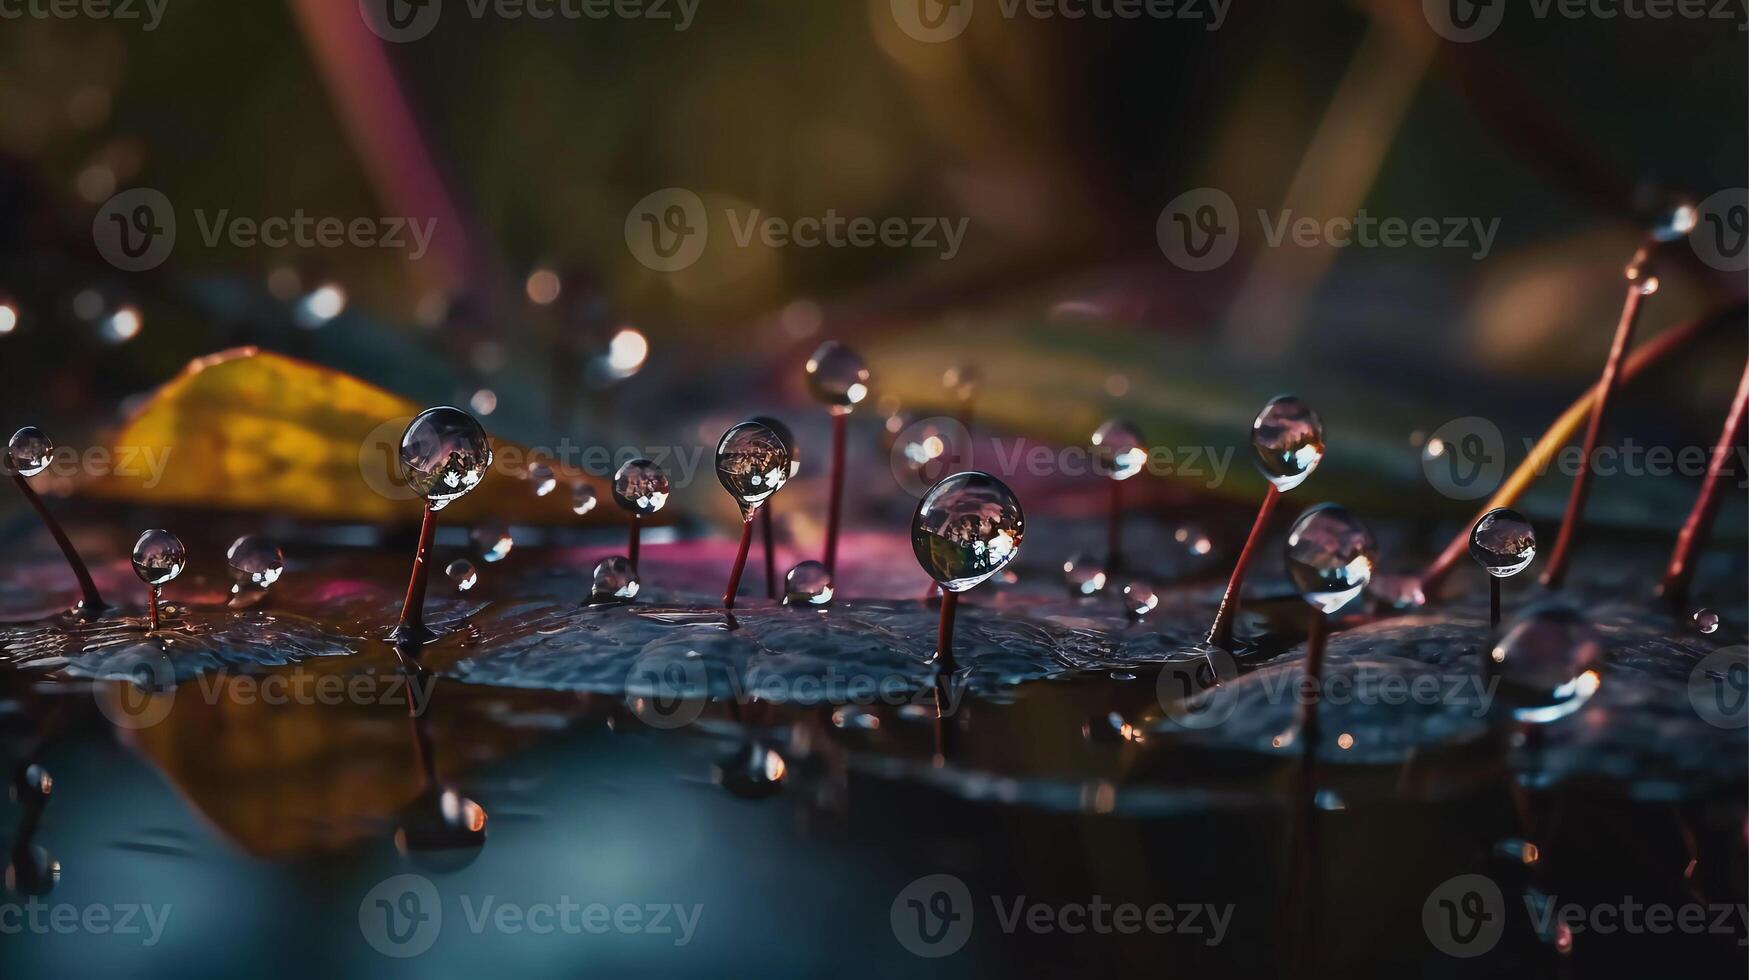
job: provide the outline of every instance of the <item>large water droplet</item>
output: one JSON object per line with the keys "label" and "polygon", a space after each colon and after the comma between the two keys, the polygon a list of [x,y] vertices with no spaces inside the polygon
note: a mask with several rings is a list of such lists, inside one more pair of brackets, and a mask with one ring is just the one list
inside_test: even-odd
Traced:
{"label": "large water droplet", "polygon": [[613,497],[617,505],[628,512],[641,516],[653,515],[665,506],[670,492],[670,481],[663,469],[648,459],[635,459],[627,462],[616,472],[612,488]]}
{"label": "large water droplet", "polygon": [[490,442],[483,428],[471,415],[451,406],[428,409],[415,418],[404,433],[401,443],[401,458],[409,487],[426,498],[432,510],[439,510],[472,490],[485,475],[493,459]]}
{"label": "large water droplet", "polygon": [[164,529],[153,529],[143,533],[135,543],[132,554],[133,566],[137,576],[148,585],[160,586],[178,577],[186,567],[187,553],[184,544],[176,535]]}
{"label": "large water droplet", "polygon": [[1287,539],[1286,565],[1291,579],[1305,600],[1327,614],[1340,609],[1366,588],[1372,576],[1375,545],[1370,531],[1346,509],[1334,504],[1323,504],[1308,510],[1294,524]]}
{"label": "large water droplet", "polygon": [[948,476],[934,485],[921,500],[912,521],[912,547],[921,567],[947,591],[964,592],[983,582],[1015,558],[1024,536],[1024,512],[1010,489],[998,479],[983,472],[965,472]]}
{"label": "large water droplet", "polygon": [[478,582],[478,573],[476,567],[469,561],[465,559],[456,559],[446,566],[445,573],[457,590],[461,592],[466,592],[472,589]]}
{"label": "large water droplet", "polygon": [[1720,616],[1713,610],[1702,608],[1692,614],[1691,621],[1696,630],[1703,634],[1713,634],[1720,626]]}
{"label": "large water droplet", "polygon": [[593,572],[590,602],[597,603],[628,601],[635,598],[639,591],[640,584],[636,568],[624,556],[611,556],[598,563]]}
{"label": "large water droplet", "polygon": [[1122,419],[1111,419],[1102,424],[1094,433],[1091,440],[1096,471],[1105,476],[1120,481],[1129,479],[1141,472],[1148,458],[1148,453],[1139,430],[1133,423]]}
{"label": "large water droplet", "polygon": [[539,462],[529,465],[529,479],[534,492],[537,497],[544,497],[553,492],[557,485],[557,481],[553,471],[548,465]]}
{"label": "large water droplet", "polygon": [[1108,583],[1107,573],[1101,561],[1094,556],[1084,553],[1077,553],[1065,561],[1063,565],[1066,586],[1071,596],[1082,597],[1092,596],[1104,591]]}
{"label": "large water droplet", "polygon": [[817,348],[805,366],[810,392],[815,399],[825,405],[835,414],[848,414],[869,395],[870,374],[863,359],[852,349],[837,341],[827,341]]}
{"label": "large water droplet", "polygon": [[832,602],[835,592],[832,576],[824,564],[816,561],[804,561],[791,568],[785,577],[785,596],[782,603],[789,605],[825,606]]}
{"label": "large water droplet", "polygon": [[1595,633],[1574,609],[1554,603],[1543,603],[1526,611],[1491,652],[1501,700],[1520,722],[1547,723],[1574,713],[1594,694],[1600,684],[1601,651]]}
{"label": "large water droplet", "polygon": [[236,539],[227,550],[227,559],[235,585],[235,592],[247,587],[265,590],[278,581],[284,571],[284,555],[279,546],[271,539],[261,535],[245,535]]}
{"label": "large water droplet", "polygon": [[8,447],[10,462],[13,469],[27,477],[37,475],[52,462],[55,449],[53,442],[41,429],[34,426],[26,426],[17,430],[11,438]]}
{"label": "large water droplet", "polygon": [[1473,528],[1469,548],[1470,556],[1486,570],[1489,575],[1499,578],[1511,577],[1524,570],[1534,559],[1536,552],[1536,540],[1534,528],[1521,514],[1507,508],[1495,508],[1482,516]]}
{"label": "large water droplet", "polygon": [[722,486],[734,497],[741,508],[744,520],[751,520],[759,507],[773,494],[782,488],[789,478],[790,460],[786,447],[776,432],[758,421],[744,421],[730,428],[719,441],[716,452],[716,471]]}
{"label": "large water droplet", "polygon": [[571,509],[575,515],[580,516],[588,514],[596,507],[598,500],[597,494],[593,486],[586,483],[579,483],[572,486],[572,494]]}
{"label": "large water droplet", "polygon": [[1285,492],[1297,487],[1307,479],[1320,463],[1324,449],[1324,430],[1320,417],[1296,396],[1284,395],[1271,400],[1253,422],[1252,441],[1262,474],[1280,491]]}
{"label": "large water droplet", "polygon": [[488,563],[495,563],[504,559],[514,548],[514,539],[508,527],[502,523],[486,522],[474,527],[470,534],[471,540],[480,557]]}

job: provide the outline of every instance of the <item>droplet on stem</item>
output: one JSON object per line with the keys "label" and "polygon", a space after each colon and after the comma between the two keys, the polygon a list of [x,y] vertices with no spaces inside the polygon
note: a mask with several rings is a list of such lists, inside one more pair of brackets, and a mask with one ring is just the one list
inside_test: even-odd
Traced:
{"label": "droplet on stem", "polygon": [[1375,542],[1369,530],[1346,509],[1334,504],[1322,504],[1307,511],[1296,521],[1287,539],[1286,562],[1290,578],[1304,600],[1326,614],[1334,613],[1360,594],[1371,580],[1374,564]]}
{"label": "droplet on stem", "polygon": [[922,567],[943,590],[936,659],[944,676],[954,671],[953,634],[959,594],[977,586],[1014,560],[1024,537],[1024,514],[1017,498],[1003,482],[984,472],[965,472],[947,476],[930,488],[920,501],[913,518],[911,532],[914,553]]}
{"label": "droplet on stem", "polygon": [[720,440],[716,452],[716,470],[720,482],[736,501],[742,513],[743,527],[737,554],[724,594],[724,609],[732,609],[752,540],[752,522],[760,506],[786,484],[790,473],[790,459],[787,449],[777,433],[762,423],[749,420],[731,427]]}
{"label": "droplet on stem", "polygon": [[870,373],[863,359],[853,350],[840,342],[833,340],[821,344],[806,362],[806,374],[811,395],[835,414],[847,414],[868,397]]}
{"label": "droplet on stem", "polygon": [[41,429],[34,426],[26,426],[17,430],[11,438],[8,448],[11,464],[15,472],[27,477],[34,476],[43,471],[53,460],[55,449],[53,442]]}
{"label": "droplet on stem", "polygon": [[236,539],[227,550],[227,560],[233,579],[233,594],[242,593],[245,589],[266,590],[278,581],[284,571],[284,553],[273,540],[262,535],[245,535]]}
{"label": "droplet on stem", "polygon": [[670,492],[670,482],[667,473],[652,461],[640,458],[627,461],[616,472],[612,486],[612,493],[615,504],[631,516],[627,558],[635,568],[639,562],[641,520],[660,511],[666,505]]}
{"label": "droplet on stem", "polygon": [[1506,508],[1495,508],[1482,516],[1473,527],[1470,545],[1470,555],[1491,577],[1504,578],[1516,575],[1528,567],[1536,555],[1536,538],[1533,526],[1521,514]]}
{"label": "droplet on stem", "polygon": [[78,554],[71,541],[30,483],[28,477],[38,474],[49,465],[54,455],[54,445],[44,432],[33,426],[26,426],[16,431],[9,442],[6,462],[16,485],[57,544],[80,586],[82,598],[73,612],[84,617],[93,617],[102,613],[106,607],[83,560]]}
{"label": "droplet on stem", "polygon": [[1296,396],[1284,394],[1270,401],[1253,422],[1252,442],[1259,468],[1267,480],[1279,491],[1286,492],[1298,487],[1315,471],[1324,454],[1324,428],[1318,414]]}
{"label": "droplet on stem", "polygon": [[459,409],[446,406],[426,410],[412,420],[402,437],[400,456],[407,485],[425,498],[425,509],[407,592],[400,619],[391,637],[399,642],[422,643],[432,635],[423,622],[423,605],[426,593],[430,552],[435,536],[438,512],[476,487],[492,465],[493,454],[489,438],[476,419]]}
{"label": "droplet on stem", "polygon": [[150,587],[149,630],[156,631],[159,624],[159,605],[163,585],[177,578],[186,567],[187,553],[183,542],[171,532],[161,529],[152,529],[143,533],[136,542],[132,552],[132,563],[137,576]]}

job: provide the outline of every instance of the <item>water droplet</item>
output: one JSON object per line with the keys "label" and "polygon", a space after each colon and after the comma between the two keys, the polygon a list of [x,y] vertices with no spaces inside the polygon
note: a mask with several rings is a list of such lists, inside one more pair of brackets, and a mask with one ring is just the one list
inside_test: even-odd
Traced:
{"label": "water droplet", "polygon": [[26,426],[16,430],[9,443],[9,456],[13,469],[27,477],[37,475],[52,462],[55,450],[53,442],[41,429],[34,426]]}
{"label": "water droplet", "polygon": [[465,559],[456,559],[447,565],[445,571],[446,576],[450,579],[458,591],[465,592],[470,590],[478,583],[478,575],[477,570],[471,562]]}
{"label": "water droplet", "polygon": [[1024,512],[1010,489],[998,479],[983,472],[965,472],[946,477],[934,485],[920,501],[912,522],[912,544],[919,563],[946,591],[963,592],[975,587],[1003,568],[1017,555],[1024,535]]}
{"label": "water droplet", "polygon": [[529,466],[529,479],[536,497],[544,497],[553,492],[557,484],[556,478],[551,468],[543,463],[534,463]]}
{"label": "water droplet", "polygon": [[1064,562],[1063,567],[1066,585],[1071,596],[1083,597],[1096,595],[1104,591],[1108,583],[1107,574],[1102,562],[1093,556],[1085,553],[1077,553]]}
{"label": "water droplet", "polygon": [[1717,631],[1720,624],[1720,618],[1718,614],[1710,609],[1702,608],[1693,613],[1691,620],[1695,628],[1701,633],[1710,635]]}
{"label": "water droplet", "polygon": [[1375,545],[1370,531],[1346,509],[1334,504],[1323,504],[1308,510],[1294,524],[1287,539],[1286,564],[1291,579],[1305,600],[1327,614],[1340,609],[1366,588],[1372,576]]}
{"label": "water droplet", "polygon": [[458,409],[446,406],[426,410],[414,419],[402,436],[401,459],[409,487],[426,498],[432,510],[440,510],[478,485],[492,463],[493,453],[486,432],[472,416]]}
{"label": "water droplet", "polygon": [[1536,540],[1534,528],[1521,514],[1507,508],[1495,508],[1482,516],[1473,528],[1469,546],[1470,556],[1486,570],[1489,575],[1499,578],[1511,577],[1525,569],[1534,559],[1536,552]]}
{"label": "water droplet", "polygon": [[781,420],[767,416],[756,416],[749,420],[764,425],[776,434],[789,456],[790,460],[789,478],[793,479],[799,473],[801,466],[798,445],[791,429]]}
{"label": "water droplet", "polygon": [[749,741],[714,766],[713,778],[719,785],[736,797],[746,799],[761,799],[769,797],[780,791],[787,772],[787,763],[774,749],[756,741]]}
{"label": "water droplet", "polygon": [[963,363],[949,368],[943,375],[942,380],[944,386],[952,392],[955,398],[963,402],[969,401],[975,398],[981,385],[981,373],[975,365]]}
{"label": "water droplet", "polygon": [[852,349],[837,341],[827,341],[817,348],[806,364],[808,384],[812,396],[835,414],[848,414],[869,395],[870,374],[863,359]]}
{"label": "water droplet", "polygon": [[1175,529],[1173,535],[1174,541],[1183,546],[1192,558],[1202,558],[1211,554],[1213,549],[1212,539],[1199,526],[1186,524]]}
{"label": "water droplet", "polygon": [[1133,617],[1142,618],[1157,608],[1159,601],[1157,593],[1151,584],[1143,581],[1132,581],[1124,586],[1122,593],[1126,612]]}
{"label": "water droplet", "polygon": [[1142,471],[1149,455],[1139,430],[1132,422],[1120,419],[1111,419],[1102,424],[1093,434],[1091,441],[1096,472],[1119,481],[1130,479]]}
{"label": "water droplet", "polygon": [[504,559],[513,550],[514,542],[510,529],[504,524],[493,522],[487,522],[477,526],[470,532],[470,539],[482,559],[488,563],[495,563]]}
{"label": "water droplet", "polygon": [[227,559],[235,584],[234,591],[240,591],[245,587],[265,590],[278,581],[284,571],[284,556],[282,550],[273,540],[261,535],[245,535],[236,539],[227,550]]}
{"label": "water droplet", "polygon": [[799,605],[822,606],[830,604],[834,598],[835,590],[831,574],[822,563],[815,561],[804,561],[791,568],[785,577],[785,596],[782,602],[786,605]]}
{"label": "water droplet", "polygon": [[11,797],[14,802],[22,806],[41,805],[52,795],[54,780],[48,771],[42,765],[27,762],[21,765],[15,770],[11,788]]}
{"label": "water droplet", "polygon": [[1296,396],[1284,395],[1271,400],[1253,422],[1252,441],[1262,473],[1280,492],[1288,492],[1303,483],[1319,465],[1324,451],[1324,430],[1320,417]]}
{"label": "water droplet", "polygon": [[628,512],[641,516],[653,515],[665,506],[670,492],[670,480],[660,466],[647,459],[634,459],[623,464],[615,475],[612,490],[613,497],[617,505]]}
{"label": "water droplet", "polygon": [[741,509],[744,520],[750,521],[760,506],[786,484],[790,471],[790,459],[784,443],[772,429],[756,421],[744,421],[730,428],[719,441],[716,452],[716,470],[720,483],[735,498]]}
{"label": "water droplet", "polygon": [[420,867],[437,872],[453,872],[466,867],[476,859],[486,840],[487,814],[479,804],[451,790],[445,790],[423,793],[407,810],[395,834],[396,847],[401,854]]}
{"label": "water droplet", "polygon": [[1693,202],[1688,200],[1679,200],[1655,217],[1652,232],[1653,239],[1661,243],[1672,242],[1688,236],[1698,224],[1699,210]]}
{"label": "water droplet", "polygon": [[639,591],[640,583],[635,567],[624,556],[611,556],[598,564],[593,571],[590,602],[597,603],[628,601],[635,598]]}
{"label": "water droplet", "polygon": [[160,586],[173,580],[180,575],[186,566],[187,554],[184,544],[176,535],[164,529],[153,529],[143,533],[135,543],[132,554],[133,566],[137,576],[148,585]]}
{"label": "water droplet", "polygon": [[594,487],[586,483],[573,484],[571,509],[575,515],[582,516],[591,512],[599,501]]}
{"label": "water droplet", "polygon": [[1601,650],[1595,634],[1578,613],[1565,605],[1544,602],[1526,611],[1491,652],[1499,682],[1499,696],[1518,720],[1533,723],[1549,723],[1577,711],[1596,691],[1600,683]]}

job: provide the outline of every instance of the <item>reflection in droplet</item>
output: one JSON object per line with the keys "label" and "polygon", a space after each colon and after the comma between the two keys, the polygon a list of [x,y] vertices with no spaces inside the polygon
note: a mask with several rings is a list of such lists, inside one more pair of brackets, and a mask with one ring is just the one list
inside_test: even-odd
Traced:
{"label": "reflection in droplet", "polygon": [[632,600],[638,595],[640,584],[636,569],[626,557],[612,556],[598,563],[593,572],[590,601],[594,603],[605,603]]}
{"label": "reflection in droplet", "polygon": [[1129,479],[1141,472],[1149,456],[1139,429],[1133,423],[1122,419],[1111,419],[1102,424],[1094,433],[1091,439],[1095,469],[1101,475],[1120,481]]}
{"label": "reflection in droplet", "polygon": [[36,475],[46,468],[53,460],[55,449],[53,442],[39,427],[26,426],[17,430],[11,438],[8,448],[10,464],[15,471],[27,477]]}
{"label": "reflection in droplet", "polygon": [[787,483],[790,472],[790,458],[782,439],[770,428],[760,422],[748,420],[731,427],[719,441],[716,451],[716,469],[721,485],[736,499],[745,520],[750,520],[763,503]]}
{"label": "reflection in droplet", "polygon": [[623,509],[639,516],[649,516],[661,510],[667,502],[670,491],[670,480],[664,470],[648,459],[634,459],[625,463],[615,474],[612,491],[616,504]]}
{"label": "reflection in droplet", "polygon": [[818,401],[825,405],[835,414],[848,414],[869,395],[870,374],[865,363],[855,351],[838,341],[827,341],[817,348],[806,364],[806,373],[811,394]]}
{"label": "reflection in droplet", "polygon": [[1264,476],[1280,491],[1287,492],[1302,484],[1320,464],[1324,448],[1324,432],[1321,420],[1311,408],[1295,396],[1285,395],[1273,399],[1254,420],[1252,442],[1257,455],[1257,463]]}
{"label": "reflection in droplet", "polygon": [[506,525],[495,522],[488,522],[476,526],[470,533],[471,540],[479,556],[488,563],[495,563],[504,559],[513,550],[514,540],[510,530]]}
{"label": "reflection in droplet", "polygon": [[1470,555],[1489,575],[1499,578],[1511,577],[1524,570],[1534,559],[1536,552],[1536,538],[1534,529],[1528,520],[1517,512],[1504,508],[1494,508],[1478,520],[1472,531],[1469,548]]}
{"label": "reflection in droplet", "polygon": [[425,410],[410,423],[401,440],[401,459],[408,486],[426,499],[432,510],[440,510],[478,485],[492,463],[493,455],[488,435],[473,417],[459,409],[445,406]]}
{"label": "reflection in droplet", "polygon": [[912,544],[920,565],[947,591],[962,592],[971,589],[999,571],[1017,556],[1024,534],[1024,514],[1016,497],[1002,481],[982,472],[964,472],[947,477],[935,484],[920,501],[912,522]]}
{"label": "reflection in droplet", "polygon": [[187,554],[184,544],[176,535],[164,529],[153,529],[143,533],[135,543],[132,554],[133,566],[137,576],[148,585],[160,586],[173,580],[180,575],[186,566]]}
{"label": "reflection in droplet", "polygon": [[1066,585],[1071,596],[1083,597],[1092,596],[1104,591],[1108,583],[1107,573],[1100,560],[1088,553],[1077,553],[1064,562],[1063,569]]}
{"label": "reflection in droplet", "polygon": [[278,581],[284,571],[284,556],[282,550],[273,540],[262,535],[245,535],[236,539],[227,550],[227,560],[234,582],[233,592],[239,592],[246,588],[265,590]]}
{"label": "reflection in droplet", "polygon": [[457,590],[463,592],[471,590],[478,583],[478,575],[477,570],[471,562],[465,559],[456,559],[446,566],[445,573]]}
{"label": "reflection in droplet", "polygon": [[1365,589],[1371,578],[1374,565],[1374,540],[1369,530],[1346,509],[1334,504],[1323,504],[1308,510],[1294,524],[1287,539],[1286,564],[1291,579],[1305,600],[1327,614],[1337,611]]}
{"label": "reflection in droplet", "polygon": [[785,578],[785,595],[783,601],[785,605],[825,606],[832,602],[835,592],[832,575],[822,563],[810,560],[799,563],[788,572]]}
{"label": "reflection in droplet", "polygon": [[1492,650],[1493,670],[1499,681],[1499,697],[1520,722],[1549,723],[1571,714],[1584,705],[1600,686],[1601,649],[1594,631],[1573,608],[1554,603],[1542,603],[1526,611]]}

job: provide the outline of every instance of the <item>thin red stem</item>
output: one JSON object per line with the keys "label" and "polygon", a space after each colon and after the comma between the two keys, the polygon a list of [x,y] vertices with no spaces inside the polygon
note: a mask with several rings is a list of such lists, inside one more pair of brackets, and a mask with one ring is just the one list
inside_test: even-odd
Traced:
{"label": "thin red stem", "polygon": [[829,486],[828,519],[823,563],[831,575],[835,576],[844,476],[847,415],[835,414],[832,418],[833,426]]}
{"label": "thin red stem", "polygon": [[631,518],[628,542],[628,551],[627,558],[634,571],[638,570],[641,532],[641,518],[634,514]]}
{"label": "thin red stem", "polygon": [[1106,565],[1108,572],[1115,573],[1120,570],[1123,560],[1121,541],[1122,513],[1122,482],[1115,479],[1110,479],[1109,506],[1107,534],[1107,558]]}
{"label": "thin red stem", "polygon": [[437,512],[427,504],[423,517],[420,535],[407,591],[399,623],[393,635],[398,639],[420,641],[426,638],[426,630],[423,618],[423,605],[427,589],[429,556],[437,525]]}
{"label": "thin red stem", "polygon": [[1319,733],[1318,705],[1321,698],[1322,680],[1328,632],[1327,615],[1320,610],[1313,610],[1306,646],[1307,650],[1305,658],[1303,697],[1300,707],[1299,729],[1301,737],[1307,740],[1305,750],[1309,754],[1314,752]]}
{"label": "thin red stem", "polygon": [[937,655],[938,673],[951,675],[956,669],[953,640],[959,593],[943,590],[938,633]]}
{"label": "thin red stem", "polygon": [[1225,648],[1230,645],[1234,620],[1238,612],[1240,595],[1248,567],[1265,532],[1270,518],[1280,496],[1280,492],[1272,483],[1266,492],[1256,519],[1240,554],[1219,607],[1215,621],[1206,641],[1216,647]]}
{"label": "thin red stem", "polygon": [[1500,578],[1490,575],[1490,632],[1498,630],[1501,620],[1502,583]]}
{"label": "thin red stem", "polygon": [[737,555],[723,597],[723,609],[728,610],[733,608],[741,579],[751,546],[753,531],[752,520],[744,521]]}
{"label": "thin red stem", "polygon": [[160,605],[162,593],[162,586],[155,585],[150,587],[149,594],[149,632],[155,632],[159,629],[160,621]]}
{"label": "thin red stem", "polygon": [[1680,531],[1659,591],[1671,602],[1679,606],[1685,604],[1699,554],[1707,539],[1721,502],[1725,474],[1735,450],[1742,444],[1746,417],[1749,412],[1749,366],[1746,367],[1715,448],[1699,495]]}
{"label": "thin red stem", "polygon": [[762,543],[766,584],[767,598],[775,600],[777,596],[773,520],[771,510],[772,502],[769,498],[761,509],[759,517],[763,539]]}
{"label": "thin red stem", "polygon": [[[1541,582],[1550,588],[1559,588],[1563,583],[1570,561],[1577,530],[1581,523],[1589,492],[1593,458],[1603,431],[1614,392],[1619,386],[1623,363],[1637,325],[1644,298],[1643,279],[1637,278],[1629,282],[1620,319],[1598,386],[1598,393],[1590,418],[1583,444],[1580,469],[1575,475],[1563,520]],[[1651,275],[1649,265],[1642,263],[1641,276]]]}
{"label": "thin red stem", "polygon": [[48,510],[40,497],[23,474],[13,470],[12,475],[21,492],[36,512],[39,518],[56,542],[78,581],[83,597],[77,610],[94,616],[106,607],[85,564],[59,523]]}

